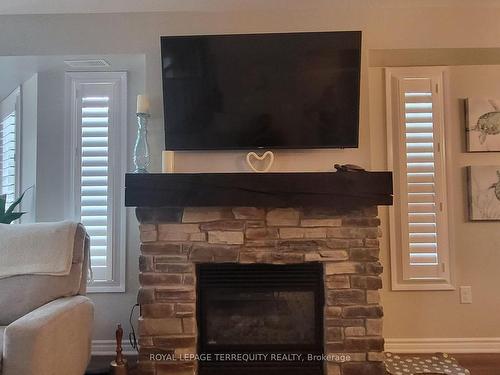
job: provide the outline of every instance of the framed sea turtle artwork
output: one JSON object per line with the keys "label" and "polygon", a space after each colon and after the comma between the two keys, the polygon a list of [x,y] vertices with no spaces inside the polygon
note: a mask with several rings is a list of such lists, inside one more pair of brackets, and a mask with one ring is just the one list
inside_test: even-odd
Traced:
{"label": "framed sea turtle artwork", "polygon": [[485,152],[500,151],[500,99],[496,99],[478,98],[474,97],[472,98],[467,98],[465,102],[466,108],[466,129],[467,133],[466,138],[468,152]]}
{"label": "framed sea turtle artwork", "polygon": [[471,166],[467,168],[468,173],[469,207],[469,217],[471,221],[477,221],[500,220],[500,165],[498,166]]}

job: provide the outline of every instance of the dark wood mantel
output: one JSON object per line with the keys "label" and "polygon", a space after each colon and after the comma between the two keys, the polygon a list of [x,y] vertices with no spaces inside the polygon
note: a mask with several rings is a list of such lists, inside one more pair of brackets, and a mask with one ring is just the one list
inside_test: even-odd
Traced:
{"label": "dark wood mantel", "polygon": [[168,207],[229,206],[278,207],[311,206],[347,208],[380,205],[392,205],[393,197],[392,172],[312,172],[310,173],[203,173],[127,174],[125,181],[125,204],[129,207]]}

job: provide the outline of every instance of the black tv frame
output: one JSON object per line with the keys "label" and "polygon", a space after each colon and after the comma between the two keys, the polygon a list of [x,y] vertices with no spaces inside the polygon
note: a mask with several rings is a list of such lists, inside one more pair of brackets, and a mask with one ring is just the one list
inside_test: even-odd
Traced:
{"label": "black tv frame", "polygon": [[167,121],[164,97],[166,92],[163,75],[163,51],[161,51],[162,81],[162,102],[165,139],[165,149],[171,151],[227,151],[250,150],[315,150],[330,149],[334,150],[345,149],[354,149],[359,148],[360,113],[361,79],[361,66],[363,51],[362,30],[351,30],[347,31],[343,31],[316,31],[294,32],[274,32],[252,33],[205,34],[195,34],[173,35],[160,36],[160,51],[162,48],[162,42],[164,39],[175,38],[212,37],[252,36],[271,35],[292,35],[315,34],[335,34],[346,33],[357,34],[359,37],[359,57],[357,69],[358,72],[356,85],[358,88],[358,94],[356,98],[355,108],[357,108],[357,130],[355,143],[351,144],[346,144],[341,146],[329,145],[319,145],[311,147],[304,145],[271,146],[233,147],[207,147],[201,148],[179,147],[168,147],[167,132]]}

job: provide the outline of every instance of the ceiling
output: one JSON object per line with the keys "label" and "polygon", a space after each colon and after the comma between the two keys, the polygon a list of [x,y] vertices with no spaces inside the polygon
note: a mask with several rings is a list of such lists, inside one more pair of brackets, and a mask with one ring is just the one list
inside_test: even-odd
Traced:
{"label": "ceiling", "polygon": [[500,7],[500,0],[371,0],[138,0],[19,0],[0,0],[0,15],[25,14],[59,14],[82,13],[109,13],[132,12],[173,12],[194,11],[205,12],[267,10],[272,9],[280,9],[295,10],[321,8],[326,6],[367,7],[439,7],[444,6],[485,8]]}

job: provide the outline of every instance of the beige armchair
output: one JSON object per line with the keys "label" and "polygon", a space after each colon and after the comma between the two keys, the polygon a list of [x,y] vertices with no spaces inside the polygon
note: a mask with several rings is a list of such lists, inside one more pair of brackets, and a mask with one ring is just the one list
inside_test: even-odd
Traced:
{"label": "beige armchair", "polygon": [[0,375],[83,375],[90,357],[93,316],[93,304],[86,296],[87,273],[89,258],[89,239],[83,226],[79,225],[76,229],[71,270],[67,276],[29,275],[16,276],[0,279]]}

